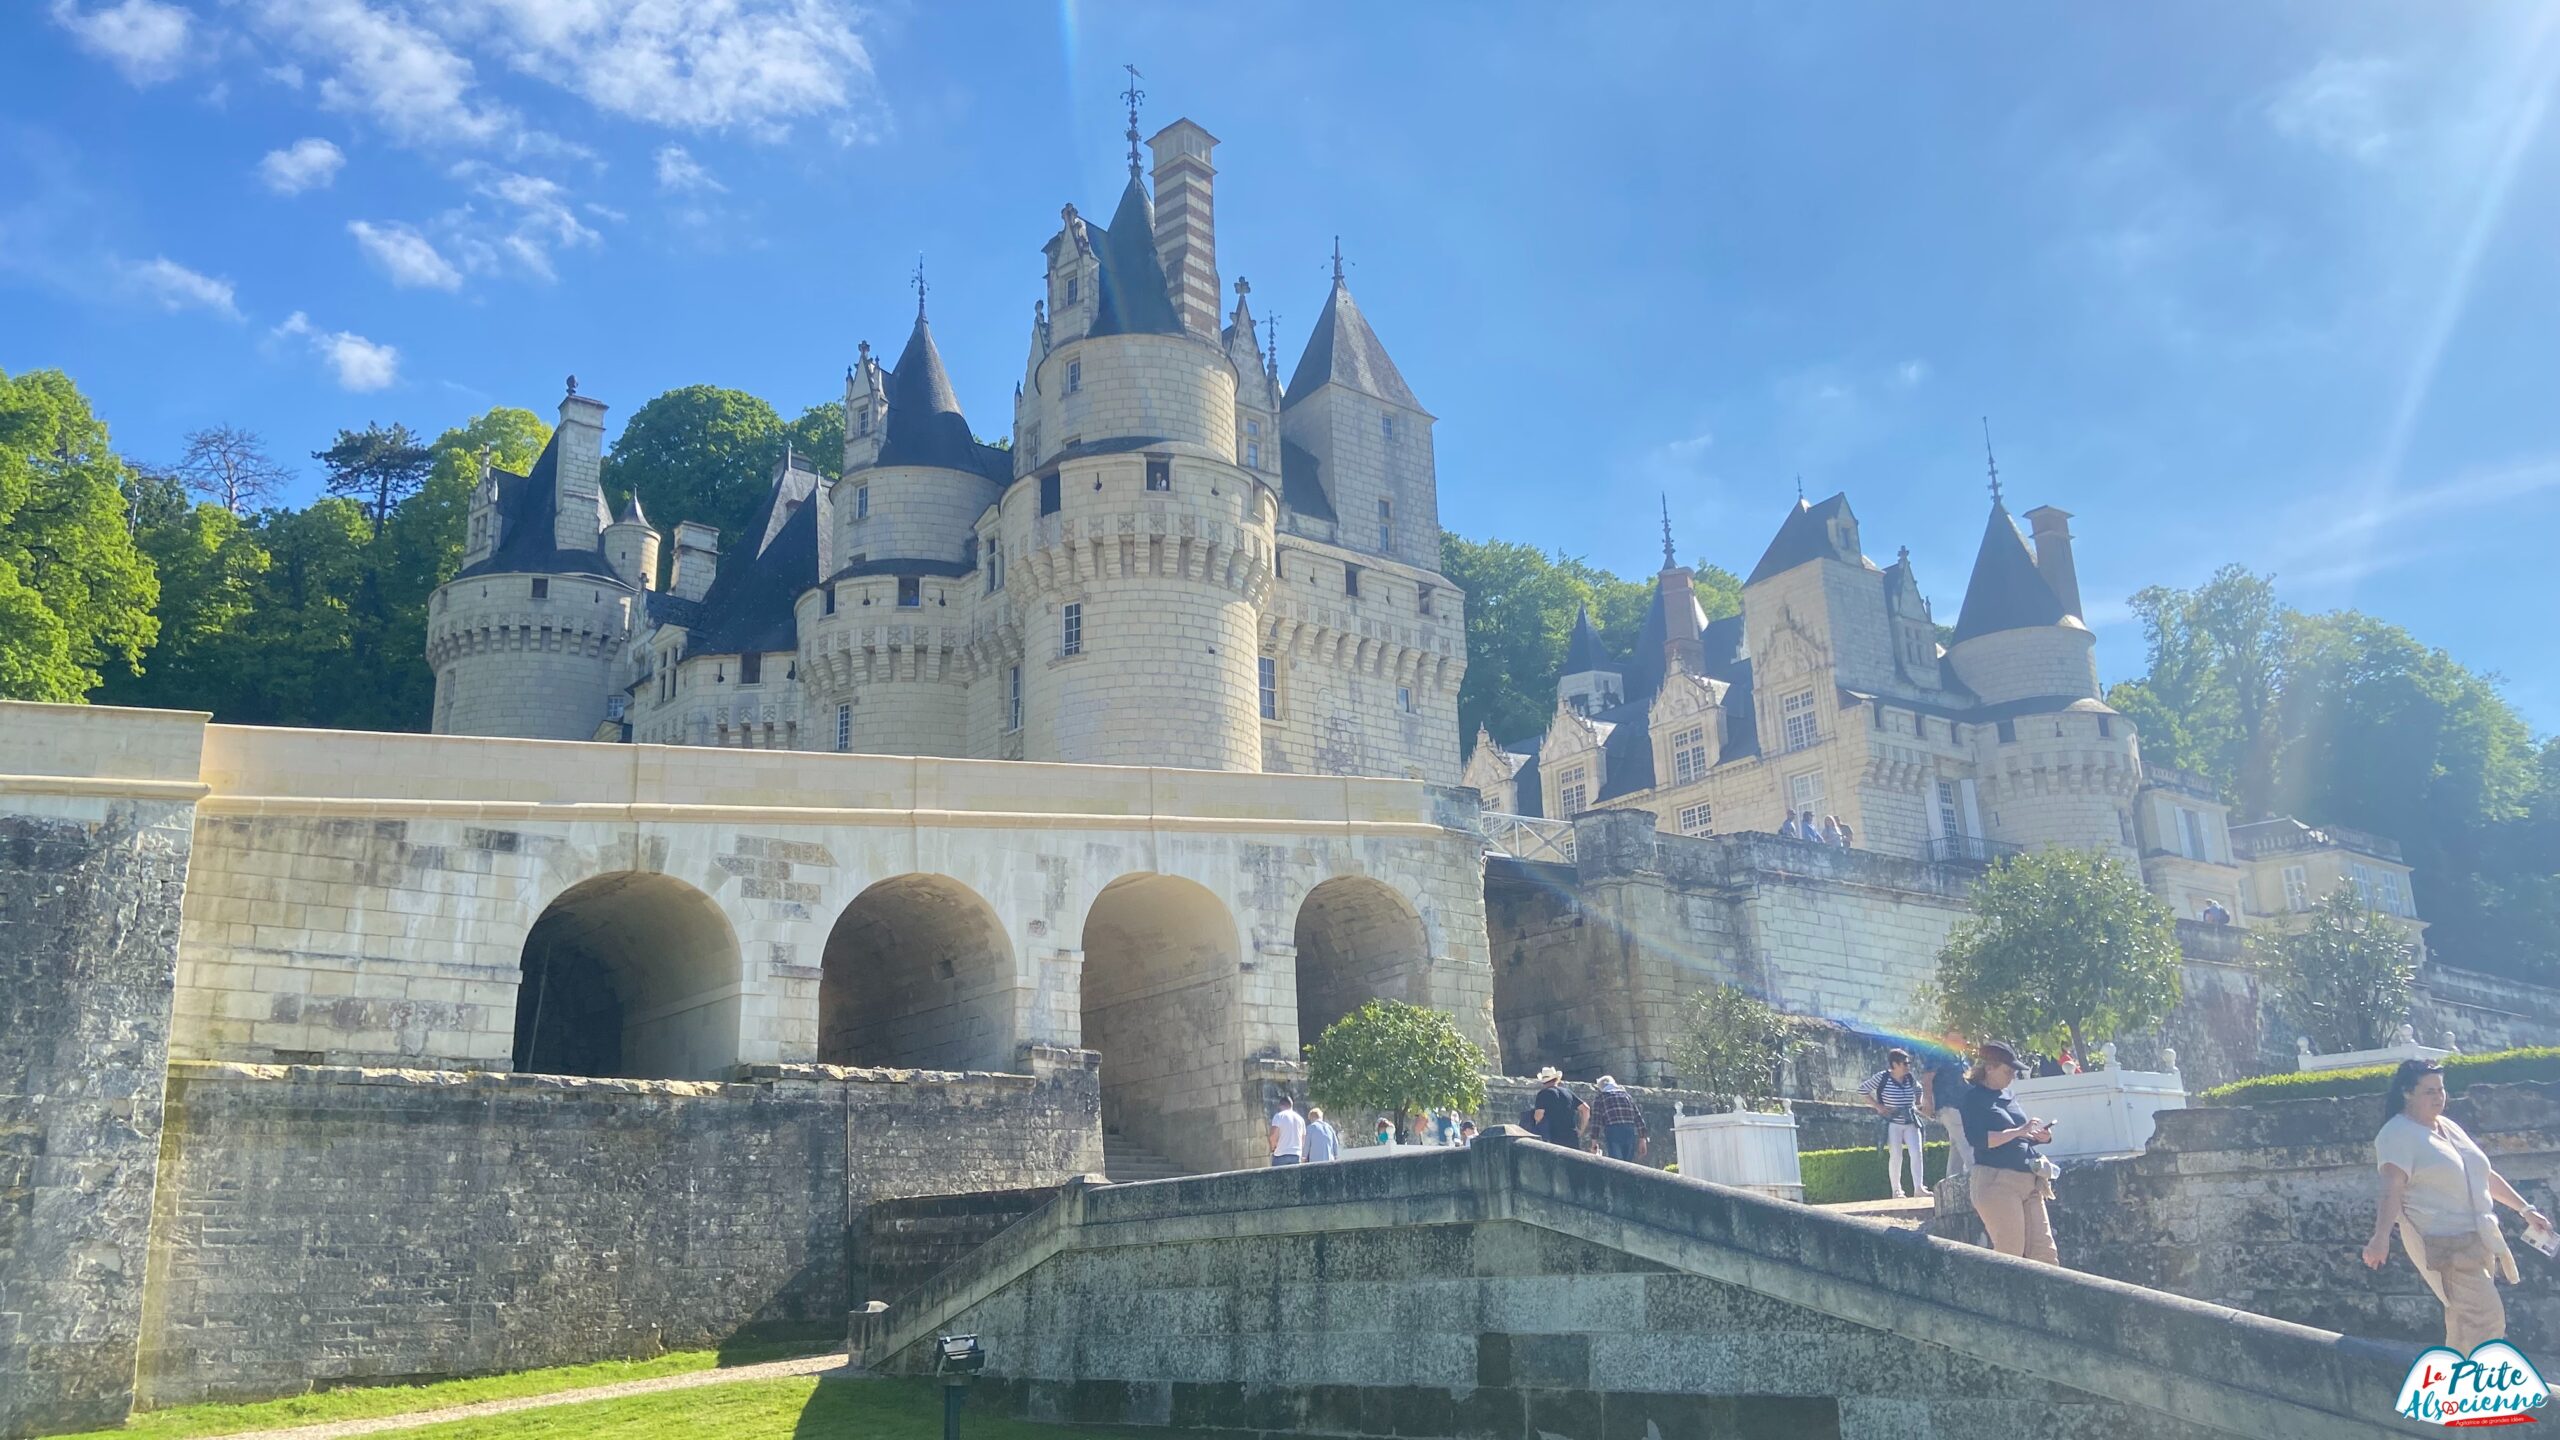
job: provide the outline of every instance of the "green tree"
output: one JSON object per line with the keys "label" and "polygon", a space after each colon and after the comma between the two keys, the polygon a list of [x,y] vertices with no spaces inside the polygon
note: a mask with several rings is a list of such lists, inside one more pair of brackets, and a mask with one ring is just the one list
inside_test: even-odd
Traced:
{"label": "green tree", "polygon": [[1782,1089],[1781,1072],[1809,1043],[1802,1024],[1739,988],[1711,982],[1689,999],[1670,1056],[1684,1084],[1713,1096],[1721,1103],[1737,1099],[1747,1104],[1776,1097]]}
{"label": "green tree", "polygon": [[2155,586],[2137,592],[2128,602],[2144,630],[2149,665],[2143,679],[2116,686],[2109,699],[2135,722],[2147,759],[2195,771],[2225,790],[2241,819],[2262,818],[2268,813],[2276,701],[2282,685],[2286,640],[2285,614],[2276,603],[2272,581],[2236,565],[2220,568],[2205,584],[2189,591]]}
{"label": "green tree", "polygon": [[370,423],[361,431],[341,429],[331,447],[311,454],[325,466],[324,488],[329,495],[351,498],[363,506],[377,535],[388,521],[395,507],[418,489],[425,480],[431,460],[430,453],[402,423],[387,427]]}
{"label": "green tree", "polygon": [[1393,1116],[1400,1135],[1410,1114],[1429,1109],[1472,1111],[1483,1105],[1486,1054],[1460,1033],[1450,1016],[1438,1010],[1391,1001],[1372,1000],[1326,1029],[1307,1050],[1310,1095],[1316,1102],[1344,1116],[1384,1113]]}
{"label": "green tree", "polygon": [[830,479],[840,478],[844,443],[844,409],[841,401],[829,401],[811,407],[787,427],[788,437],[799,454],[809,459],[820,474]]}
{"label": "green tree", "polygon": [[[1625,579],[1572,557],[1548,555],[1531,546],[1499,541],[1472,541],[1443,532],[1441,571],[1466,594],[1469,664],[1460,692],[1459,719],[1462,746],[1471,744],[1479,725],[1490,729],[1499,740],[1512,741],[1542,733],[1555,706],[1555,682],[1578,609],[1588,605],[1605,642],[1621,658],[1630,655],[1653,594],[1653,582]],[[1695,588],[1710,619],[1740,612],[1740,583],[1728,572],[1709,566],[1696,572]]]}
{"label": "green tree", "polygon": [[243,626],[244,651],[256,658],[253,673],[237,692],[238,711],[223,718],[249,724],[333,726],[353,723],[349,693],[361,672],[356,664],[357,604],[371,560],[371,527],[363,508],[351,500],[331,495],[305,509],[268,511],[259,517],[256,537],[270,558]]}
{"label": "green tree", "polygon": [[606,485],[617,501],[636,492],[653,521],[665,527],[687,520],[718,526],[723,553],[734,553],[742,542],[744,528],[770,488],[772,469],[784,445],[784,424],[771,405],[753,395],[706,385],[692,385],[661,394],[637,409],[614,444],[603,472]]}
{"label": "green tree", "polygon": [[245,646],[245,631],[269,557],[249,523],[210,500],[138,529],[135,539],[159,576],[159,626],[156,639],[137,672],[108,674],[95,699],[109,704],[207,710],[226,721],[239,713],[239,689],[253,682],[263,659]]}
{"label": "green tree", "polygon": [[259,435],[227,424],[200,429],[185,436],[186,449],[172,470],[189,491],[216,503],[235,516],[256,510],[292,478],[291,471],[267,454]]}
{"label": "green tree", "polygon": [[2098,851],[2051,849],[2009,857],[1986,872],[1974,886],[1969,913],[1956,927],[1937,959],[1936,1000],[1950,1029],[1975,1039],[1999,1037],[2047,1051],[2066,1042],[2075,1056],[2088,1056],[2090,1042],[2155,1026],[2178,1001],[2180,955],[2171,912],[2128,866]]}
{"label": "green tree", "polygon": [[2389,1043],[2410,1016],[2412,986],[2417,966],[2417,947],[2401,924],[2364,906],[2351,886],[2342,886],[2312,912],[2304,929],[2253,931],[2249,949],[2254,964],[2278,992],[2284,1012],[2324,1051],[2378,1048]]}
{"label": "green tree", "polygon": [[98,686],[110,665],[134,668],[157,634],[158,581],[128,528],[127,467],[108,444],[108,433],[71,380],[61,372],[45,369],[13,378],[0,371],[0,698],[76,703]]}

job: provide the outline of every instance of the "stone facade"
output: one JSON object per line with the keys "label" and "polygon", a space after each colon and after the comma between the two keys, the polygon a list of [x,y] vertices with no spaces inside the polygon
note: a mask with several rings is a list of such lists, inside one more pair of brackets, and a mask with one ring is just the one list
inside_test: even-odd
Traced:
{"label": "stone facade", "polygon": [[876,1198],[1049,1183],[1099,1166],[1098,1089],[1089,1054],[1041,1051],[1002,1075],[765,1066],[727,1084],[180,1062],[172,1071],[166,1171],[159,1193],[148,1322],[139,1351],[143,1405],[288,1395],[311,1386],[498,1372],[831,1329],[847,1304],[848,1232]]}
{"label": "stone facade", "polygon": [[656,588],[657,530],[633,507],[615,520],[596,491],[604,406],[571,390],[554,443],[525,477],[492,472],[474,492],[464,570],[431,600],[429,658],[438,675],[438,733],[1398,777],[1455,781],[1457,692],[1465,669],[1464,598],[1441,574],[1432,427],[1337,274],[1303,356],[1285,388],[1239,281],[1223,328],[1215,312],[1214,137],[1183,119],[1154,140],[1160,208],[1135,167],[1108,227],[1066,208],[1051,239],[1008,449],[979,445],[959,410],[923,309],[894,368],[863,347],[846,379],[843,475],[831,482],[789,452],[775,465],[768,502],[723,556],[705,528],[681,524],[668,589]]}
{"label": "stone facade", "polygon": [[[12,706],[17,725],[0,721],[0,1435],[17,1436],[120,1424],[133,1390],[135,1345],[143,1324],[150,1213],[161,1136],[179,895],[187,870],[201,715],[130,711],[112,726],[83,727],[74,743],[59,728],[82,714],[76,707]],[[117,778],[100,780],[79,772],[110,758]]]}
{"label": "stone facade", "polygon": [[1077,1186],[885,1310],[855,1315],[852,1338],[862,1364],[885,1372],[924,1373],[936,1333],[974,1333],[988,1352],[982,1399],[1042,1421],[1170,1426],[1192,1433],[1444,1437],[1671,1436],[1854,1440],[2024,1432],[2072,1436],[2380,1437],[2414,1346],[2388,1346],[2211,1307],[1543,1146],[1509,1131],[1460,1151],[1127,1186]]}

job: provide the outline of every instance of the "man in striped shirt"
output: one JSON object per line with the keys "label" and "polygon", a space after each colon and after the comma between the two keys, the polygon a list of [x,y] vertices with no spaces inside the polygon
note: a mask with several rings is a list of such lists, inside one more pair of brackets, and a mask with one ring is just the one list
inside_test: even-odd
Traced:
{"label": "man in striped shirt", "polygon": [[1930,1193],[1925,1183],[1923,1132],[1918,1111],[1921,1089],[1909,1052],[1899,1047],[1889,1050],[1887,1068],[1872,1075],[1859,1089],[1886,1123],[1885,1152],[1888,1179],[1894,1199],[1906,1198],[1902,1175],[1902,1156],[1908,1152],[1911,1192],[1924,1197]]}

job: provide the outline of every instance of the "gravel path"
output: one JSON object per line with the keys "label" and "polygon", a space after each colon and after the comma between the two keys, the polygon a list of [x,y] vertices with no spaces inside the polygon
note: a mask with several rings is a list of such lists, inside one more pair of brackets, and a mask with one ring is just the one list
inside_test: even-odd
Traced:
{"label": "gravel path", "polygon": [[697,1372],[392,1415],[230,1434],[220,1440],[327,1440],[389,1432],[532,1409],[619,1398],[625,1396],[814,1374],[844,1366],[847,1357],[841,1353]]}

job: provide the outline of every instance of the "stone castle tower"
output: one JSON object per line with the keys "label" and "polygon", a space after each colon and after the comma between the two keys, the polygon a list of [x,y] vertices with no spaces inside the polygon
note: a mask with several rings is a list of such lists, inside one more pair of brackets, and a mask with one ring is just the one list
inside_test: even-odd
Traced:
{"label": "stone castle tower", "polygon": [[790,452],[775,465],[766,502],[724,557],[710,527],[680,523],[667,587],[653,588],[660,536],[634,504],[614,520],[596,483],[603,407],[572,393],[554,447],[523,477],[492,471],[475,496],[467,566],[432,602],[438,731],[1265,771],[1457,778],[1455,707],[1465,662],[1463,598],[1441,575],[1432,424],[1351,295],[1338,257],[1326,302],[1288,384],[1260,339],[1243,278],[1223,316],[1214,226],[1215,137],[1187,118],[1159,131],[1143,166],[1132,119],[1130,175],[1106,225],[1067,205],[1046,244],[1010,448],[979,443],[959,403],[923,304],[893,366],[863,347],[846,377],[842,477],[831,481]]}

